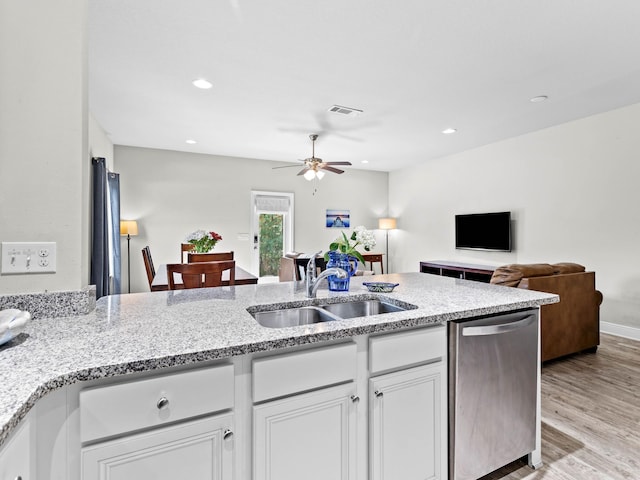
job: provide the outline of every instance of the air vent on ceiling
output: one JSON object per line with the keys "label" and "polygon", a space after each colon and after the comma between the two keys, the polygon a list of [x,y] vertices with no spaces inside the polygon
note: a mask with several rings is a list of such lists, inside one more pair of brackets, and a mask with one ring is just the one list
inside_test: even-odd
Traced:
{"label": "air vent on ceiling", "polygon": [[364,112],[363,111],[358,109],[338,105],[334,105],[330,107],[328,111],[331,112],[343,115],[351,116],[354,117],[359,115]]}

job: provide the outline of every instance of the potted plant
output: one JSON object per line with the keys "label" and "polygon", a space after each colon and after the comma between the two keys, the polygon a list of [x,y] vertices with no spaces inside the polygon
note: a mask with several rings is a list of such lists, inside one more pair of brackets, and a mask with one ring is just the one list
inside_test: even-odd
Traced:
{"label": "potted plant", "polygon": [[357,226],[349,237],[343,231],[341,236],[330,244],[329,250],[325,255],[325,260],[327,260],[327,268],[336,267],[344,269],[349,274],[346,279],[341,279],[333,275],[327,276],[330,291],[349,291],[350,278],[357,270],[358,262],[366,262],[356,247],[362,246],[365,251],[369,251],[374,247],[376,243],[374,235],[372,231],[368,230],[363,226]]}
{"label": "potted plant", "polygon": [[216,243],[222,239],[222,236],[212,231],[198,230],[191,233],[185,237],[185,242],[194,245],[193,251],[196,253],[206,253],[211,251],[215,247]]}

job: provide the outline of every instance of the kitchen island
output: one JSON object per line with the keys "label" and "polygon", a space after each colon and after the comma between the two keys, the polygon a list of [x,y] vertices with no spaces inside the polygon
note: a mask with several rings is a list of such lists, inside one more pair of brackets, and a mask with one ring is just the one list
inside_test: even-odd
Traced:
{"label": "kitchen island", "polygon": [[[362,278],[352,278],[350,292],[336,293],[320,289],[316,300],[306,299],[303,285],[294,282],[113,296],[99,299],[95,312],[83,316],[34,320],[24,333],[0,349],[0,447],[20,425],[33,407],[37,414],[36,426],[28,425],[41,446],[47,443],[41,436],[40,427],[48,423],[57,425],[69,439],[63,447],[52,438],[53,448],[65,449],[66,467],[44,462],[52,468],[65,469],[67,478],[80,478],[72,466],[78,459],[81,443],[87,451],[100,439],[115,439],[119,433],[80,433],[90,421],[76,418],[84,414],[79,397],[83,392],[136,379],[146,380],[165,373],[186,372],[202,367],[211,367],[226,383],[229,369],[236,382],[230,385],[236,396],[221,406],[219,412],[235,411],[236,447],[251,433],[251,418],[261,418],[263,409],[254,407],[271,398],[290,398],[290,391],[271,393],[255,398],[260,382],[250,377],[256,369],[276,371],[277,362],[268,363],[273,354],[308,353],[311,364],[326,353],[319,347],[330,347],[338,355],[355,356],[352,386],[345,390],[354,403],[370,381],[357,372],[368,369],[367,354],[376,335],[398,333],[402,335],[425,331],[429,333],[448,321],[531,308],[559,301],[555,295],[417,273],[378,276],[372,278],[401,284],[390,294],[370,294],[361,284]],[[261,327],[246,310],[269,310],[284,306],[298,306],[377,297],[398,303],[409,304],[412,308],[399,312],[279,329]],[[349,478],[366,478],[362,468],[348,464]],[[350,383],[343,377],[323,380],[334,389]],[[355,415],[356,431],[366,433],[367,421]],[[245,473],[250,467],[235,464],[237,478],[250,478]],[[28,460],[41,479],[42,461]],[[445,340],[442,336],[438,358],[441,363],[446,354]],[[40,404],[43,412],[58,411],[46,421],[40,419]],[[433,360],[426,357],[410,365],[430,365]],[[366,441],[361,441],[354,449],[366,453]],[[285,362],[286,368],[281,374],[286,377],[291,366]],[[314,391],[314,387],[303,387],[302,392]],[[143,425],[137,429],[144,432],[150,425]],[[87,405],[95,401],[87,394]],[[60,435],[49,432],[51,438]]]}

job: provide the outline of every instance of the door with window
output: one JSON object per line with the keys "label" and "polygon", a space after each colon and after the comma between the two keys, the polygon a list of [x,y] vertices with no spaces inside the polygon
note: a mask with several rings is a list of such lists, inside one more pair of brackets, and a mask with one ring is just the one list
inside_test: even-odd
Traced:
{"label": "door with window", "polygon": [[252,271],[259,276],[261,282],[277,281],[280,258],[287,252],[293,250],[293,193],[252,191],[252,238],[253,242]]}

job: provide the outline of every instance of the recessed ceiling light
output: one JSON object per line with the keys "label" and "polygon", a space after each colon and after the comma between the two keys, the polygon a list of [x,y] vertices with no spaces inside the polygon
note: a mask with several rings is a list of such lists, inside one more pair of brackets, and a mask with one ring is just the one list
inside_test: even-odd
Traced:
{"label": "recessed ceiling light", "polygon": [[539,96],[531,97],[530,102],[537,103],[545,101],[549,98],[548,97],[544,95]]}
{"label": "recessed ceiling light", "polygon": [[448,128],[442,131],[443,134],[452,134],[458,131],[457,130],[457,129],[452,128]]}
{"label": "recessed ceiling light", "polygon": [[368,160],[362,160],[361,163],[366,164],[370,163],[369,162]]}
{"label": "recessed ceiling light", "polygon": [[208,89],[212,87],[212,83],[205,79],[199,78],[201,79],[197,79],[192,82],[195,87],[203,89]]}
{"label": "recessed ceiling light", "polygon": [[186,142],[188,144],[196,144],[197,142],[196,140],[192,139],[187,139]]}

